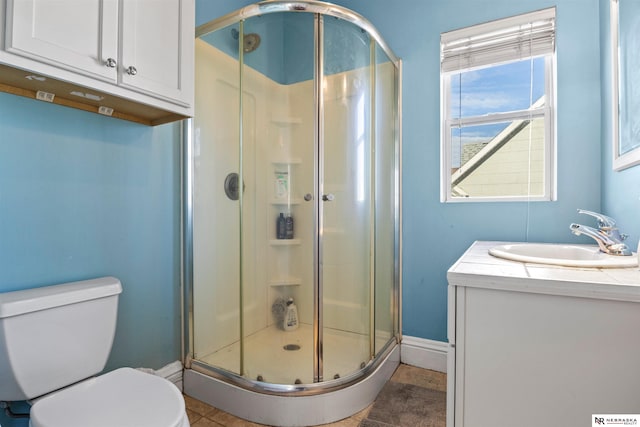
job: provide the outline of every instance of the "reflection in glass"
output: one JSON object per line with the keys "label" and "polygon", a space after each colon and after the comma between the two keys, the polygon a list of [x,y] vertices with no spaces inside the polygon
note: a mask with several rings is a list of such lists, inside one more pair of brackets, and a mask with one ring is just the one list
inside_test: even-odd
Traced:
{"label": "reflection in glass", "polygon": [[376,44],[375,57],[375,101],[373,105],[374,111],[375,135],[374,139],[375,149],[375,172],[374,176],[375,196],[375,274],[374,279],[375,287],[374,318],[373,331],[375,348],[373,353],[378,354],[393,336],[395,325],[394,320],[396,296],[394,292],[396,279],[395,262],[396,258],[395,254],[399,244],[396,233],[397,197],[388,197],[396,194],[396,184],[398,152],[394,143],[396,139],[397,100],[397,68],[380,47]]}
{"label": "reflection in glass", "polygon": [[[335,200],[320,206],[322,237],[320,248],[323,268],[321,273],[324,349],[324,375],[327,379],[356,371],[371,358],[370,349],[371,252],[372,202],[372,145],[371,119],[372,79],[370,37],[352,23],[325,17],[324,21],[324,79],[323,83],[324,121],[322,148],[324,168],[321,172],[321,194],[335,194]],[[351,348],[347,357],[343,350],[345,344]]]}
{"label": "reflection in glass", "polygon": [[640,147],[640,117],[637,113],[640,109],[640,30],[640,2],[633,0],[619,0],[619,56],[618,61],[619,77],[619,138],[618,155],[627,153],[636,148]]}

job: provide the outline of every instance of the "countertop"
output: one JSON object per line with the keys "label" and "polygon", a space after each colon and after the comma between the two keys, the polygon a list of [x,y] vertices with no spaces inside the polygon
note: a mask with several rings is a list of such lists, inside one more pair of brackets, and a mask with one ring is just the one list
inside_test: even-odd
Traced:
{"label": "countertop", "polygon": [[613,300],[640,302],[640,271],[639,267],[627,268],[582,268],[555,266],[542,264],[525,263],[498,258],[489,254],[488,250],[493,246],[517,242],[476,241],[469,248],[447,272],[449,285],[503,290]]}

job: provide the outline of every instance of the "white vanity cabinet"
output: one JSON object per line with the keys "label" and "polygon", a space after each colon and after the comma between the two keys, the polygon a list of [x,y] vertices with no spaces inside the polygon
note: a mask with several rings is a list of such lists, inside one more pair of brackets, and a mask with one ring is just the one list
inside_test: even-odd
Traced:
{"label": "white vanity cabinet", "polygon": [[640,414],[640,272],[638,268],[622,269],[585,269],[553,267],[502,260],[490,256],[487,251],[495,242],[476,242],[448,272],[449,288],[448,334],[449,338],[447,427],[466,427],[506,426],[530,427],[543,425],[566,426],[591,425],[593,414]]}
{"label": "white vanity cabinet", "polygon": [[0,0],[0,38],[3,48],[0,52],[0,90],[28,96],[19,89],[33,92],[52,93],[61,104],[93,111],[76,104],[83,104],[103,113],[113,109],[120,118],[156,124],[191,116],[193,99],[194,0]]}

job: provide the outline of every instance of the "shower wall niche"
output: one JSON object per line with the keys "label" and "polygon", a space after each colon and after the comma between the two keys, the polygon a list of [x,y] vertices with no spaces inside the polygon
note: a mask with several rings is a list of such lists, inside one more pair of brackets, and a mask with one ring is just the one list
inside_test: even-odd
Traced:
{"label": "shower wall niche", "polygon": [[[199,28],[196,43],[196,114],[190,125],[186,154],[187,187],[185,268],[187,280],[188,339],[186,346],[188,367],[246,387],[277,394],[317,392],[319,383],[341,388],[369,371],[396,345],[399,335],[399,215],[398,62],[367,26],[333,16],[303,11],[273,10],[274,6],[284,8],[287,2],[267,2],[252,6],[258,13],[237,14],[249,18],[239,19],[231,15]],[[282,317],[291,298],[298,309],[298,327],[285,330]],[[293,233],[278,233],[279,216],[293,218]]]}

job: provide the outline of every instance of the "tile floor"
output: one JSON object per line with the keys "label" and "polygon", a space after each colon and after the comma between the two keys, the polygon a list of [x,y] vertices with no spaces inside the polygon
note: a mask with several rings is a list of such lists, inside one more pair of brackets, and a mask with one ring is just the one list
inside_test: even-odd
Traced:
{"label": "tile floor", "polygon": [[[187,411],[189,418],[192,427],[259,427],[263,425],[243,420],[200,401],[185,395]],[[442,391],[446,391],[446,374],[401,364],[393,375],[390,381],[414,385],[426,388]],[[362,420],[366,418],[373,404],[367,408],[360,412],[346,419],[334,423],[323,425],[326,427],[357,427]],[[445,419],[444,414],[442,414],[441,419]]]}

